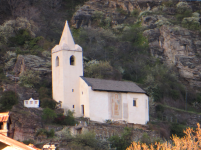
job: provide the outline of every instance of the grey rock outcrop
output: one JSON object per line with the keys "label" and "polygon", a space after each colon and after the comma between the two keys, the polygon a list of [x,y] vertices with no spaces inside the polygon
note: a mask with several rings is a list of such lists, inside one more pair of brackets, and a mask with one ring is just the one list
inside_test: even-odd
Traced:
{"label": "grey rock outcrop", "polygon": [[51,65],[50,58],[42,58],[38,56],[32,55],[18,55],[17,60],[14,67],[13,71],[18,75],[22,74],[26,69],[30,70],[39,71],[40,74],[49,73],[51,73]]}
{"label": "grey rock outcrop", "polygon": [[[147,7],[150,9],[155,6],[157,6],[161,4],[162,3],[158,0],[133,0],[117,0],[119,1],[113,0],[89,0],[81,7],[77,10],[72,19],[71,22],[75,28],[78,28],[87,26],[91,26],[92,22],[94,18],[94,14],[98,11],[102,12],[103,16],[103,18],[110,17],[112,21],[113,24],[117,24],[125,22],[124,21],[130,14],[134,9],[138,9],[141,10],[141,8],[146,7]],[[124,13],[122,14],[116,10],[120,9],[124,11]]]}
{"label": "grey rock outcrop", "polygon": [[189,83],[191,87],[201,87],[201,58],[200,60],[201,52],[201,38],[198,33],[178,26],[170,26],[164,25],[159,28],[151,29],[144,31],[144,35],[148,37],[149,41],[150,51],[152,55],[156,57],[161,59],[164,62],[170,66],[176,66],[178,70],[180,76],[184,79]]}
{"label": "grey rock outcrop", "polygon": [[40,109],[32,108],[23,108],[16,106],[15,106],[10,113],[11,119],[12,119],[12,123],[10,128],[11,130],[10,135],[13,139],[22,141],[31,139],[34,140],[35,136],[36,133],[38,129],[42,128],[43,124],[42,123],[42,117],[41,119],[42,112]]}

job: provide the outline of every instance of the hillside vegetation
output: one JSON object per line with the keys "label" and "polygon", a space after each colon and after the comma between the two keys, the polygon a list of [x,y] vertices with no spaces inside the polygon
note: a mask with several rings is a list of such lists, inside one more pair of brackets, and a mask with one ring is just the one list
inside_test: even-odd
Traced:
{"label": "hillside vegetation", "polygon": [[[41,107],[55,109],[56,103],[52,100],[51,61],[51,50],[59,41],[64,26],[65,20],[69,21],[75,42],[83,48],[84,62],[84,75],[88,77],[118,80],[127,80],[135,82],[149,94],[150,98],[150,129],[158,129],[163,137],[168,138],[173,133],[183,137],[182,130],[190,125],[195,126],[196,122],[189,121],[189,118],[178,117],[185,113],[200,114],[201,92],[200,90],[201,86],[200,62],[201,50],[201,2],[181,2],[168,0],[160,2],[156,1],[135,1],[130,2],[124,1],[105,0],[101,1],[88,0],[32,0],[28,1],[22,0],[0,0],[0,84],[2,88],[0,90],[0,111],[11,110],[13,105],[17,105],[23,108],[23,100],[28,99],[31,97],[41,100]],[[9,105],[4,101],[7,94],[5,91],[11,92]],[[174,119],[164,119],[164,116]]]}

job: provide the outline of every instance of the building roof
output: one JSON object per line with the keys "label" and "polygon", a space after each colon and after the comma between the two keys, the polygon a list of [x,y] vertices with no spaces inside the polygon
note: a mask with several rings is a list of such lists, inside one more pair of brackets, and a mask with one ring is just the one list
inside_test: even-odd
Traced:
{"label": "building roof", "polygon": [[0,122],[7,122],[9,118],[9,112],[2,112],[4,113],[0,113]]}
{"label": "building roof", "polygon": [[75,49],[75,45],[74,40],[71,33],[69,26],[67,21],[66,21],[63,31],[60,41],[59,45],[67,44],[66,45],[71,49],[69,50],[74,50]]}
{"label": "building roof", "polygon": [[23,150],[36,150],[36,148],[33,148],[26,145],[22,143],[8,137],[2,134],[0,134],[0,142],[5,144],[9,146],[15,147],[16,149]]}
{"label": "building roof", "polygon": [[111,80],[99,79],[93,78],[81,77],[88,85],[92,87],[92,90],[103,91],[118,92],[122,92],[139,93],[145,93],[146,95],[146,92],[141,88],[133,82],[129,81],[119,81]]}
{"label": "building roof", "polygon": [[32,98],[28,99],[30,100],[23,100],[26,101],[38,101],[40,100],[35,100]]}
{"label": "building roof", "polygon": [[63,50],[77,51],[82,52],[82,48],[79,45],[75,44],[74,40],[71,33],[69,26],[67,21],[66,21],[62,34],[59,44],[60,45],[56,45],[52,50],[52,54],[53,53]]}

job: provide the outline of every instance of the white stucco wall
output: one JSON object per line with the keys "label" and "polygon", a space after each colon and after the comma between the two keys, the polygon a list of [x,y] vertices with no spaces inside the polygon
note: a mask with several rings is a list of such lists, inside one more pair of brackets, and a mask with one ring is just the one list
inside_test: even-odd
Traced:
{"label": "white stucco wall", "polygon": [[[83,65],[82,58],[82,52],[74,51],[63,51],[63,57],[65,58],[63,61],[63,66],[64,66],[63,70],[64,76],[63,80],[64,86],[64,99],[63,106],[67,106],[67,110],[68,109],[75,111],[75,116],[79,117],[80,115],[81,117],[80,106],[80,76],[83,76],[83,68],[82,63]],[[73,55],[75,58],[75,65],[70,65],[70,57]],[[73,107],[74,104],[74,109]],[[72,91],[73,90],[75,91]]]}
{"label": "white stucco wall", "polygon": [[[62,68],[64,67],[62,62],[64,58],[63,59],[62,51],[59,51],[52,53],[52,89],[53,99],[57,101],[57,102],[61,101],[63,103],[61,104],[63,107],[64,99],[64,87],[63,89],[64,85],[63,78],[64,78],[63,74],[63,70]],[[56,66],[56,59],[57,55],[59,58],[59,66]]]}
{"label": "white stucco wall", "polygon": [[[80,85],[79,80],[80,76],[83,76],[83,68],[82,63],[83,65],[82,58],[82,51],[70,50],[62,50],[54,53],[52,53],[52,77],[53,83],[52,81],[53,87],[53,98],[57,101],[62,101],[62,109],[63,107],[66,112],[69,108],[71,111],[75,111],[75,116],[77,117],[81,116],[80,107]],[[75,61],[75,65],[70,65],[70,57],[74,55]],[[57,55],[59,58],[59,66],[56,67],[56,59]],[[74,109],[73,107],[74,104]]]}
{"label": "white stucco wall", "polygon": [[[121,93],[121,99],[122,99],[121,103],[122,109],[121,114],[122,112],[122,117],[117,119],[112,117],[111,114],[112,110],[111,109],[111,105],[109,104],[110,94],[113,93],[119,93],[117,92],[96,91],[93,91],[89,85],[87,89],[87,85],[82,79],[80,80],[81,86],[81,90],[82,88],[85,94],[81,96],[81,102],[80,104],[85,106],[85,117],[89,117],[90,119],[95,121],[104,122],[109,119],[118,121],[120,120],[124,120],[130,123],[141,124],[146,124],[149,119],[149,112],[148,97],[146,94],[130,93]],[[137,106],[133,106],[133,99],[137,99]],[[126,104],[127,104],[126,110],[123,110],[126,108],[122,107]],[[126,118],[123,117],[125,117],[124,113],[127,112]],[[89,102],[88,100],[89,97]]]}
{"label": "white stucco wall", "polygon": [[90,113],[89,100],[89,92],[91,88],[91,87],[88,86],[84,80],[80,77],[80,111],[82,116],[82,109],[81,105],[84,105],[84,113],[83,117],[88,117],[88,118],[90,117]]}
{"label": "white stucco wall", "polygon": [[94,91],[91,89],[89,91],[89,103],[90,107],[89,105],[90,111],[90,119],[95,121],[104,122],[106,121],[104,120],[110,119],[109,114],[108,101],[109,97],[108,92]]}
{"label": "white stucco wall", "polygon": [[[148,97],[144,94],[132,93],[128,93],[125,95],[127,95],[128,111],[128,122],[132,123],[141,124],[145,124],[147,123],[149,114],[148,113],[148,106],[146,109],[146,105],[149,106],[146,103],[146,99],[148,99]],[[136,99],[137,105],[135,106],[133,106],[133,99]]]}

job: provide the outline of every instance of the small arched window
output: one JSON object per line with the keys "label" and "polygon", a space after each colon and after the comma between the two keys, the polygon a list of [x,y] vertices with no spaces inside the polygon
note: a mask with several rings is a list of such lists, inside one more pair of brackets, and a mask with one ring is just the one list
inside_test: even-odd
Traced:
{"label": "small arched window", "polygon": [[75,65],[75,57],[72,55],[70,58],[70,65]]}
{"label": "small arched window", "polygon": [[56,60],[56,67],[59,66],[59,57],[57,55]]}

